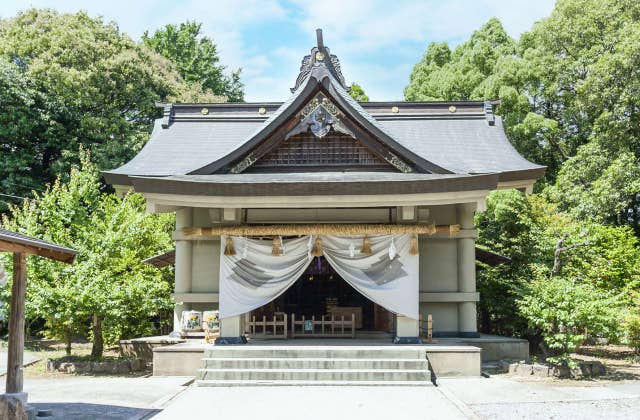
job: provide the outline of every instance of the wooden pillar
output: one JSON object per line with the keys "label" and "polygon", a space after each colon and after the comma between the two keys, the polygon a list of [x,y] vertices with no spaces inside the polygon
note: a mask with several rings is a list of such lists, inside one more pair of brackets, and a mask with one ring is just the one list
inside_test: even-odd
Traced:
{"label": "wooden pillar", "polygon": [[24,348],[25,308],[25,300],[27,269],[26,264],[26,253],[15,252],[13,258],[13,281],[11,295],[9,321],[8,356],[8,360],[6,380],[6,393],[21,393],[23,390],[23,354]]}

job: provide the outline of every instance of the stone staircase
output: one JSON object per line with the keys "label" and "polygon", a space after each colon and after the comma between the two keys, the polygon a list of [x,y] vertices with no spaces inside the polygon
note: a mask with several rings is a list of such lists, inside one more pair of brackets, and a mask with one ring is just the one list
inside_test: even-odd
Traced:
{"label": "stone staircase", "polygon": [[206,349],[203,360],[203,368],[198,371],[197,386],[240,386],[263,385],[432,385],[428,362],[424,350],[417,347],[391,346],[262,346],[220,346]]}

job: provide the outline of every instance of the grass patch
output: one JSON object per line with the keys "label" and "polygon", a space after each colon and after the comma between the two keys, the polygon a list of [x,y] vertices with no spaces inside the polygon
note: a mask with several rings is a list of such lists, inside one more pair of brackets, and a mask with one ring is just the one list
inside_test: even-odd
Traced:
{"label": "grass patch", "polygon": [[[71,355],[67,355],[65,349],[65,344],[55,340],[33,340],[25,342],[25,351],[33,354],[40,358],[40,360],[24,368],[24,378],[62,378],[76,376],[61,372],[50,372],[46,370],[46,365],[47,359],[64,362],[102,362],[126,360],[132,359],[128,357],[121,357],[119,351],[119,347],[106,348],[102,357],[96,358],[91,356],[91,343],[85,342],[80,342],[72,343],[72,350]],[[120,374],[116,376],[144,376],[149,372],[135,372],[125,375]],[[6,348],[7,341],[0,341],[0,348]]]}

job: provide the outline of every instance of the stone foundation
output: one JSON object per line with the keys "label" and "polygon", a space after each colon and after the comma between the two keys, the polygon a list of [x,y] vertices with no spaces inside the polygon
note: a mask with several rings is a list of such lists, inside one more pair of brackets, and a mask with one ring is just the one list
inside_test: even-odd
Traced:
{"label": "stone foundation", "polygon": [[76,361],[54,360],[48,359],[46,362],[46,370],[50,372],[59,372],[71,374],[85,374],[89,373],[108,374],[125,374],[134,372],[143,371],[147,368],[147,363],[141,359],[122,360],[97,362],[85,361]]}

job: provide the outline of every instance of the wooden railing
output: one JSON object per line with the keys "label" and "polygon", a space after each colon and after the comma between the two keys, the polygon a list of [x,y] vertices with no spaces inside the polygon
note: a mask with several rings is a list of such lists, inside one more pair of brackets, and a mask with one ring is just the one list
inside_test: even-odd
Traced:
{"label": "wooden railing", "polygon": [[247,328],[249,335],[253,338],[262,338],[287,339],[288,331],[287,314],[283,313],[282,314],[274,315],[272,319],[267,319],[267,317],[263,315],[262,320],[257,320],[254,315],[248,323],[248,328]]}
{"label": "wooden railing", "polygon": [[355,329],[356,325],[355,318],[355,314],[352,313],[350,317],[341,316],[337,317],[332,315],[323,315],[318,321],[314,315],[309,320],[304,316],[300,319],[296,320],[295,314],[291,314],[291,337],[311,337],[315,338],[330,337],[334,337],[355,338]]}

